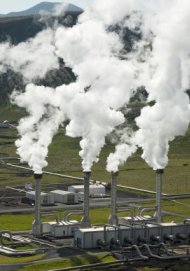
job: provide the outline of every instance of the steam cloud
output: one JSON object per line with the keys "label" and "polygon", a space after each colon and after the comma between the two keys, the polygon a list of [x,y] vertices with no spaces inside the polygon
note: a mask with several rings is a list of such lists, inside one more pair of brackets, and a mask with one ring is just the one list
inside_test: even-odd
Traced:
{"label": "steam cloud", "polygon": [[47,166],[46,158],[48,153],[48,147],[52,141],[53,136],[54,136],[63,120],[63,115],[59,108],[59,104],[56,98],[54,100],[55,94],[55,90],[50,88],[46,88],[41,86],[36,86],[32,84],[27,85],[25,93],[19,94],[21,93],[14,92],[12,95],[12,102],[16,104],[21,107],[24,107],[29,114],[29,116],[21,119],[18,126],[18,130],[22,138],[16,141],[17,152],[21,158],[21,161],[28,162],[29,166],[32,168],[35,173],[42,173],[43,167]]}
{"label": "steam cloud", "polygon": [[[61,27],[56,31],[56,41],[57,55],[63,58],[67,66],[71,67],[77,76],[77,82],[79,93],[75,97],[70,105],[68,116],[71,121],[66,129],[68,135],[74,137],[82,137],[80,144],[81,148],[80,155],[83,161],[82,163],[84,171],[88,171],[92,168],[93,162],[97,161],[100,152],[105,143],[105,137],[116,127],[124,122],[124,116],[119,110],[124,103],[128,102],[132,94],[132,88],[135,84],[135,73],[136,69],[133,63],[128,61],[124,61],[119,58],[123,45],[119,37],[115,33],[106,31],[108,27],[99,15],[96,6],[79,17],[79,24],[70,29]],[[87,88],[87,92],[83,91]]]}
{"label": "steam cloud", "polygon": [[47,29],[37,34],[35,38],[32,38],[15,46],[14,46],[7,42],[0,45],[0,72],[6,72],[6,70],[10,68],[17,72],[20,72],[24,77],[26,81],[30,81],[38,77],[43,78],[47,72],[51,69],[58,69],[59,65],[57,56],[55,55],[54,36],[54,31],[51,29]]}
{"label": "steam cloud", "polygon": [[[2,71],[9,66],[18,71],[22,72],[26,78],[30,80],[38,75],[44,76],[48,69],[57,68],[57,57],[63,58],[67,66],[71,67],[77,78],[76,82],[69,85],[64,85],[54,89],[28,85],[24,94],[14,94],[12,98],[16,104],[27,109],[29,116],[21,120],[18,128],[22,138],[16,142],[19,155],[36,171],[41,172],[43,167],[47,164],[45,160],[49,145],[60,124],[66,119],[70,121],[66,128],[67,135],[74,137],[82,137],[80,144],[83,169],[89,171],[98,158],[101,150],[105,143],[105,137],[125,121],[124,116],[120,110],[123,105],[127,105],[136,87],[144,85],[149,93],[149,101],[154,101],[154,105],[143,108],[140,116],[136,119],[136,123],[139,128],[135,134],[131,134],[127,128],[123,133],[114,153],[107,158],[107,171],[117,171],[119,166],[125,162],[136,150],[137,146],[143,149],[143,158],[154,169],[163,168],[167,165],[169,144],[177,135],[183,135],[187,130],[190,119],[190,112],[189,99],[185,91],[189,86],[189,70],[190,42],[188,35],[190,28],[189,16],[190,8],[188,1],[170,0],[147,1],[137,0],[97,0],[91,7],[79,17],[78,24],[70,28],[59,26],[55,33],[49,29],[38,34],[36,38],[13,48],[7,43],[0,46],[0,67]],[[142,39],[134,45],[130,53],[123,55],[123,44],[119,34],[110,31],[110,27],[116,24],[141,32]],[[45,59],[38,56],[46,50]],[[24,50],[24,56],[18,57]]]}
{"label": "steam cloud", "polygon": [[[168,159],[169,142],[179,135],[184,135],[188,127],[190,119],[190,109],[188,96],[185,92],[189,86],[190,40],[186,37],[190,29],[189,18],[190,6],[188,1],[172,1],[167,0],[164,7],[163,1],[158,1],[156,11],[154,7],[154,12],[148,16],[144,15],[144,27],[149,26],[149,29],[144,28],[144,33],[152,32],[154,35],[150,57],[146,61],[146,67],[143,67],[147,74],[142,74],[143,80],[149,94],[149,101],[155,101],[154,105],[143,108],[140,118],[135,119],[139,129],[136,134],[136,142],[143,150],[142,156],[149,165],[155,169],[163,168],[167,165]],[[149,21],[145,22],[148,17]]]}

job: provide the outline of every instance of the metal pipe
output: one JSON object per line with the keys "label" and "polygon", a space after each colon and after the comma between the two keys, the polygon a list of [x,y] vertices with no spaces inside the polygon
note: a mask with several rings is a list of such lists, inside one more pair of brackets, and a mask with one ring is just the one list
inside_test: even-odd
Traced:
{"label": "metal pipe", "polygon": [[37,237],[41,236],[42,232],[41,214],[41,180],[43,175],[42,174],[34,173],[35,185],[35,218],[33,222],[32,229],[33,235]]}
{"label": "metal pipe", "polygon": [[142,207],[138,209],[138,214],[139,216],[143,216],[143,213],[146,211],[155,211],[156,207],[157,206],[145,206],[147,207]]}
{"label": "metal pipe", "polygon": [[157,230],[158,228],[158,236],[160,236],[161,238],[162,234],[162,229],[161,224],[156,222],[150,221],[144,221],[142,222],[146,224],[144,225],[151,224],[149,225],[154,225],[158,226]]}
{"label": "metal pipe", "polygon": [[164,170],[162,169],[157,169],[156,172],[156,209],[157,207],[156,214],[156,219],[158,223],[161,223],[162,221],[161,203],[162,196],[161,192],[162,194],[162,176],[164,172]]}
{"label": "metal pipe", "polygon": [[91,172],[86,171],[82,173],[84,173],[84,199],[83,208],[84,214],[81,221],[82,223],[81,227],[86,228],[91,227],[91,225],[89,213],[89,187]]}
{"label": "metal pipe", "polygon": [[111,212],[109,218],[109,224],[114,225],[118,225],[117,208],[116,203],[117,205],[117,182],[118,172],[112,172],[111,177],[112,175],[111,182]]}
{"label": "metal pipe", "polygon": [[173,255],[161,256],[158,255],[153,253],[152,252],[150,248],[146,243],[145,245],[144,243],[143,248],[147,249],[148,254],[149,252],[150,257],[155,258],[160,260],[164,259],[162,260],[178,259],[189,258],[190,256],[190,255],[186,254],[178,254],[174,255],[176,254]]}
{"label": "metal pipe", "polygon": [[76,210],[72,210],[74,211],[71,211],[64,215],[64,220],[66,223],[70,223],[71,221],[69,219],[70,216],[76,214],[83,214],[83,211]]}
{"label": "metal pipe", "polygon": [[4,245],[3,240],[4,236],[2,235],[6,234],[9,235],[11,245],[12,243],[13,245],[12,233],[10,231],[6,230],[2,231],[0,233],[0,241],[1,245]]}
{"label": "metal pipe", "polygon": [[[115,235],[115,240],[119,240],[120,242],[119,237],[119,231],[120,227],[116,225],[113,225],[107,224],[105,225],[104,226],[104,242],[108,242],[106,232],[106,228],[108,227],[113,228],[115,232],[114,231]],[[117,232],[117,237],[116,235]]]}
{"label": "metal pipe", "polygon": [[142,254],[138,246],[136,245],[132,245],[132,247],[131,248],[136,250],[136,251],[140,257],[140,258],[144,260],[148,260],[148,257]]}

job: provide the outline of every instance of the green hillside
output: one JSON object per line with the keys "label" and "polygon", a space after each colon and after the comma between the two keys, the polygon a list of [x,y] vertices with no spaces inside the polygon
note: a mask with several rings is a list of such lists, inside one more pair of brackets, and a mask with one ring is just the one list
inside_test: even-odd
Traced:
{"label": "green hillside", "polygon": [[[169,163],[165,171],[163,185],[163,193],[181,193],[190,192],[190,153],[189,149],[190,143],[190,128],[185,137],[178,137],[170,144],[169,159]],[[81,160],[78,154],[79,150],[79,139],[75,139],[65,136],[64,130],[62,127],[54,138],[52,143],[49,148],[48,161],[48,167],[44,170],[77,176],[82,176]],[[132,156],[126,164],[120,168],[119,183],[128,186],[132,186],[145,189],[155,190],[155,174],[152,169],[148,167],[146,163],[141,158],[141,150],[138,150],[136,154]],[[0,176],[0,187],[6,186],[9,183],[13,185],[18,184],[22,184],[33,181],[32,176],[25,176],[24,171],[5,167],[1,163]],[[14,144],[15,141],[18,136],[16,130],[12,129],[0,129],[0,157],[10,157],[15,156],[16,150]],[[92,179],[110,182],[110,174],[106,172],[105,168],[106,164],[106,159],[110,152],[114,150],[114,146],[108,142],[101,153],[99,162],[92,167]],[[15,121],[23,115],[25,112],[13,106],[1,107],[0,112],[0,121],[7,119],[11,121]],[[67,181],[62,178],[45,175],[44,182],[62,182]]]}

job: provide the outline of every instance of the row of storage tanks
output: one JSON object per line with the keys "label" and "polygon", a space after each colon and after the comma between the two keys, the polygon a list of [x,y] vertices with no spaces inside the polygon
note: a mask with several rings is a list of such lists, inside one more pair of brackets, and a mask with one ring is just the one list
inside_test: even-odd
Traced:
{"label": "row of storage tanks", "polygon": [[[72,185],[68,187],[68,191],[60,190],[54,190],[47,193],[41,192],[40,201],[41,199],[41,205],[52,205],[55,203],[72,204],[76,204],[84,200],[84,185]],[[101,184],[90,184],[89,189],[90,193],[90,197],[97,197],[104,196],[105,194],[105,186]],[[35,191],[27,191],[26,194],[26,198],[30,200],[31,202],[35,202],[36,196],[36,195]]]}

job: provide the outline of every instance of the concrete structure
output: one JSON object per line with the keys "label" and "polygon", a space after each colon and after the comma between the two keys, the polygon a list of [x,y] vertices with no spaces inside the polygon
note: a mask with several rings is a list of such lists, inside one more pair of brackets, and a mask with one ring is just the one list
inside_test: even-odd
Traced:
{"label": "concrete structure", "polygon": [[[41,192],[40,195],[40,201],[41,205],[50,205],[54,204],[54,196],[52,195],[47,193]],[[26,192],[26,198],[30,199],[32,201],[36,202],[36,192],[34,191],[28,191],[30,192]]]}
{"label": "concrete structure", "polygon": [[67,204],[77,204],[79,200],[79,198],[77,194],[72,192],[60,190],[54,190],[49,193],[49,194],[53,196],[54,197],[54,201],[57,202]]}
{"label": "concrete structure", "polygon": [[155,214],[157,223],[161,223],[162,221],[161,203],[162,195],[162,176],[164,172],[164,170],[162,169],[157,169],[156,172],[156,212]]}
{"label": "concrete structure", "polygon": [[33,235],[37,237],[40,237],[42,233],[41,213],[41,203],[40,199],[41,189],[41,180],[43,175],[41,174],[34,173],[35,185],[35,193],[36,197],[35,202],[35,220],[33,221],[32,230]]}
{"label": "concrete structure", "polygon": [[117,205],[117,182],[118,172],[112,172],[111,187],[111,212],[109,218],[109,224],[114,225],[118,225],[117,208],[116,203]]}
{"label": "concrete structure", "polygon": [[90,208],[89,203],[89,184],[90,180],[91,172],[84,172],[84,197],[83,210],[84,214],[81,221],[81,227],[86,228],[86,227],[90,227],[91,223],[90,224],[89,208]]}
{"label": "concrete structure", "polygon": [[[102,195],[105,195],[105,186],[101,184],[96,183],[94,184],[90,184],[89,187],[89,196],[92,197],[98,197]],[[84,185],[72,185],[68,187],[68,191],[75,193],[84,193]]]}

